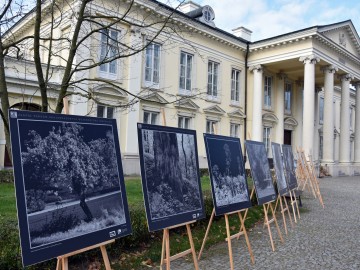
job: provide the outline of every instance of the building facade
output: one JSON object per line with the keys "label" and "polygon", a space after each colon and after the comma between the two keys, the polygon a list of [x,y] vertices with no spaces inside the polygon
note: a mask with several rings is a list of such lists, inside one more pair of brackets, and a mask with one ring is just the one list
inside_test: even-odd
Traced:
{"label": "building facade", "polygon": [[[140,52],[90,69],[76,75],[80,78],[99,79],[96,83],[88,81],[76,89],[70,99],[70,114],[117,118],[125,174],[139,174],[139,164],[136,122],[140,122],[193,129],[197,131],[198,150],[200,166],[207,167],[203,133],[213,133],[240,138],[242,143],[247,139],[263,141],[271,159],[270,142],[291,144],[294,151],[300,147],[334,176],[360,174],[360,105],[360,41],[359,36],[350,20],[329,25],[311,27],[260,41],[251,42],[251,31],[243,27],[235,28],[232,34],[216,28],[215,13],[210,6],[201,6],[189,1],[176,10],[155,1],[139,1],[132,8],[137,11],[126,24],[120,23],[109,33],[115,40],[120,36],[129,44],[147,44],[146,48]],[[24,109],[25,105],[38,110],[41,101],[36,85],[32,60],[33,45],[29,42],[24,45],[27,53],[22,61],[15,61],[10,57],[6,59],[6,72],[12,107]],[[182,34],[176,35],[165,31],[154,37],[155,30],[140,31],[136,25],[137,17],[144,14],[151,14],[158,17],[171,15],[172,22]],[[98,32],[98,39],[90,38],[86,43],[87,50],[79,50],[79,63],[84,59],[98,58],[111,49],[112,43],[102,41],[102,34]],[[52,81],[54,92],[50,97],[50,108],[53,104],[55,96],[65,64],[66,50],[53,59],[54,74]],[[57,33],[59,37],[69,35],[74,31],[71,18],[64,20]],[[31,30],[31,21],[24,20],[14,26],[13,32],[24,35]],[[4,133],[0,136],[0,165],[6,166]],[[112,13],[111,6],[93,4],[92,11],[102,14]],[[95,102],[75,93],[78,91],[95,93],[102,102]],[[139,102],[131,103],[134,95],[140,97]],[[44,49],[43,59],[47,59],[47,53]],[[130,104],[124,108],[118,104]],[[112,83],[100,83],[105,80]]]}

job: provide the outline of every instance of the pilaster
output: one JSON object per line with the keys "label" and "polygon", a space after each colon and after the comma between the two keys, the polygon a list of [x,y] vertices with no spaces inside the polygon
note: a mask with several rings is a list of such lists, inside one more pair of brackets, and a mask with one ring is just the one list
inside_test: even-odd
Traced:
{"label": "pilaster", "polygon": [[251,139],[255,141],[262,141],[262,132],[263,128],[262,119],[263,95],[263,89],[262,91],[263,83],[263,68],[260,64],[256,66],[250,67],[250,71],[252,71],[254,75],[253,77],[254,81],[253,101],[252,108],[252,135]]}
{"label": "pilaster", "polygon": [[356,102],[355,121],[355,130],[354,155],[354,162],[360,164],[360,82],[358,82],[355,84],[356,90]]}
{"label": "pilaster", "polygon": [[277,76],[277,91],[276,95],[277,95],[275,112],[279,120],[276,127],[276,135],[274,139],[274,141],[280,144],[284,144],[284,102],[285,104],[284,98],[285,92],[284,94],[285,80],[287,77],[287,75],[283,73],[278,73]]}

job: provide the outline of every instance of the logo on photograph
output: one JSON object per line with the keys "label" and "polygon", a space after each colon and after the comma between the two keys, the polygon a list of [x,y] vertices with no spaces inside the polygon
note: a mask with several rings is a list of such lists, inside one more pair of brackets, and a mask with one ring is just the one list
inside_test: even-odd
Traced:
{"label": "logo on photograph", "polygon": [[192,217],[195,219],[197,216],[197,214],[193,214]]}
{"label": "logo on photograph", "polygon": [[121,234],[122,230],[120,229],[118,229],[117,233],[120,234]]}
{"label": "logo on photograph", "polygon": [[17,118],[17,112],[13,111],[10,112],[10,117],[13,118]]}
{"label": "logo on photograph", "polygon": [[115,237],[116,235],[116,231],[111,231],[109,234],[110,237]]}

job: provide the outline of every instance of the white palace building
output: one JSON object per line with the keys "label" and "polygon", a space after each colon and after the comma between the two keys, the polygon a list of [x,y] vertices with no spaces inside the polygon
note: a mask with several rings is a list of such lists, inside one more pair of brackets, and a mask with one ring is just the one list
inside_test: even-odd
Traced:
{"label": "white palace building", "polygon": [[[70,97],[70,114],[116,118],[125,174],[139,174],[137,131],[137,122],[163,124],[162,112],[165,112],[166,126],[196,129],[200,167],[207,167],[203,133],[213,133],[215,128],[218,134],[239,137],[243,143],[246,138],[264,142],[268,151],[272,142],[291,144],[294,151],[300,147],[333,176],[350,175],[360,175],[360,104],[360,38],[351,20],[325,25],[313,26],[255,42],[251,41],[251,31],[244,27],[238,27],[230,33],[216,27],[214,10],[209,6],[201,6],[189,0],[177,10],[153,0],[136,0],[132,8],[137,16],[154,15],[165,17],[172,13],[171,22],[182,30],[181,37],[163,32],[153,40],[154,32],[138,30],[129,20],[114,26],[114,33],[127,33],[122,37],[130,44],[136,42],[145,43],[152,39],[150,46],[138,54],[85,71],[80,75],[87,78],[104,78],[127,91],[122,91],[108,84],[88,82],[81,85],[81,90],[93,92],[107,102],[105,107],[76,94]],[[4,61],[11,107],[38,110],[41,101],[33,61],[33,44],[24,42],[26,52],[21,60],[9,57]],[[53,88],[50,98],[56,95],[56,88],[60,83],[67,52],[62,52],[63,58],[53,57],[53,74],[51,80]],[[118,0],[93,1],[91,11],[100,14],[112,14],[113,10],[114,1],[125,7],[132,1]],[[34,19],[29,14],[12,27],[12,35],[20,37],[33,31]],[[97,58],[110,44],[100,42],[102,34],[98,33],[100,38],[88,40],[88,48],[98,48],[78,53]],[[66,9],[61,25],[55,34],[59,37],[71,34],[74,28],[71,16],[66,16]],[[0,167],[10,166],[5,150],[4,128],[1,122],[0,147]],[[129,92],[144,97],[127,109],[118,108],[117,104],[127,104],[133,99]],[[48,53],[43,49],[44,62]],[[42,48],[47,46],[44,40]],[[267,152],[271,159],[271,151]]]}

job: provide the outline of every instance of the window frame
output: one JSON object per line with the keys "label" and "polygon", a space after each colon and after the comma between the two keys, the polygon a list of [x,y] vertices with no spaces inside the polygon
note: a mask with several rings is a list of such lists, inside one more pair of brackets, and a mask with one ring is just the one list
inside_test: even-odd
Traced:
{"label": "window frame", "polygon": [[[150,124],[157,125],[159,124],[160,112],[155,111],[147,110],[144,109],[143,112],[143,121],[141,121],[145,124]],[[150,119],[150,121],[145,122],[145,113],[147,113],[151,116],[147,119]],[[152,120],[153,120],[153,116],[156,116],[154,123]]]}
{"label": "window frame", "polygon": [[265,149],[266,151],[268,157],[270,153],[271,143],[271,134],[272,128],[268,126],[263,126],[263,142],[265,146]]}
{"label": "window frame", "polygon": [[241,70],[234,68],[232,68],[231,71],[231,80],[230,99],[232,104],[240,105],[240,94],[241,86],[240,84],[241,80],[240,75],[241,77]]}
{"label": "window frame", "polygon": [[[273,85],[274,79],[273,81],[273,76],[269,75],[264,75],[264,87],[263,91],[264,93],[264,99],[263,104],[264,108],[269,109],[271,109],[272,105],[272,93]],[[270,79],[270,84],[268,84],[268,82]]]}
{"label": "window frame", "polygon": [[[160,88],[161,74],[162,48],[162,44],[155,42],[146,41],[149,43],[145,49],[144,51],[144,55],[143,70],[144,74],[143,79],[145,87],[149,87],[158,89]],[[155,67],[157,61],[158,67],[157,72],[158,79],[157,83],[154,79]],[[148,52],[150,49],[152,53],[150,54],[151,60],[151,67],[147,67],[148,61]],[[156,62],[155,60],[155,46],[158,47],[158,58]],[[150,80],[147,79],[147,69],[150,69]]]}
{"label": "window frame", "polygon": [[[219,101],[220,85],[220,62],[212,60],[208,60],[207,69],[207,96],[208,100]],[[209,65],[211,65],[211,72],[209,69]],[[215,67],[217,67],[216,71]],[[208,88],[210,87],[211,89]]]}
{"label": "window frame", "polygon": [[[239,138],[240,138],[240,133],[241,125],[237,123],[230,123],[230,137]],[[234,130],[233,127],[235,127],[235,132],[234,135],[232,131]]]}
{"label": "window frame", "polygon": [[[178,128],[187,129],[191,129],[192,123],[192,117],[182,115],[178,115]],[[186,120],[188,120],[187,124],[187,128],[186,125]]]}
{"label": "window frame", "polygon": [[[108,54],[111,50],[112,49],[108,47],[114,47],[118,54],[119,52],[119,48],[118,43],[119,37],[121,34],[121,30],[112,28],[108,28],[110,29],[106,29],[100,30],[99,35],[100,35],[99,42],[99,57],[98,59],[99,63],[102,61],[103,57],[109,57]],[[118,78],[118,74],[120,69],[119,66],[119,59],[114,59],[113,61],[99,65],[98,70],[98,74],[100,77],[114,80]],[[110,37],[106,34],[106,42],[103,41],[104,31],[110,31]],[[115,72],[110,72],[111,64],[113,63],[115,70]],[[116,41],[112,38],[112,33],[116,33]],[[113,45],[109,44],[109,37],[113,42],[117,42]],[[103,56],[103,46],[104,44],[106,48],[104,49],[106,53]],[[103,67],[105,67],[105,70],[103,70]]]}
{"label": "window frame", "polygon": [[319,98],[319,124],[322,125],[323,125],[324,119],[324,98],[325,97],[321,96]]}
{"label": "window frame", "polygon": [[[116,109],[115,107],[102,105],[97,105],[97,109],[96,114],[97,117],[102,118],[115,119],[116,117],[115,118]],[[103,111],[102,115],[99,115],[99,109],[102,108],[103,108]],[[112,111],[112,117],[108,117],[110,108]]]}
{"label": "window frame", "polygon": [[[193,87],[194,79],[193,81],[194,74],[193,76],[194,70],[194,64],[195,58],[194,54],[184,50],[180,50],[179,73],[179,93],[185,95],[190,95],[193,88]],[[188,61],[189,57],[191,57],[191,63],[190,70],[189,72]],[[186,56],[185,57],[185,64],[182,64],[182,55]],[[184,78],[184,87],[182,87],[182,77]],[[184,69],[184,76],[182,76],[182,71],[183,67]],[[188,80],[190,85],[188,90]]]}
{"label": "window frame", "polygon": [[[284,110],[285,114],[290,115],[291,115],[292,111],[292,104],[293,86],[291,82],[287,81],[286,80],[284,87],[285,85],[284,94]],[[288,101],[288,103],[287,101],[287,93],[289,93]],[[287,102],[289,105],[289,109],[288,107],[287,109]]]}
{"label": "window frame", "polygon": [[[205,133],[211,134],[215,134],[215,130],[214,127],[215,125],[216,129],[218,129],[218,125],[219,121],[210,119],[206,119],[206,128]],[[208,128],[209,126],[209,130]]]}

